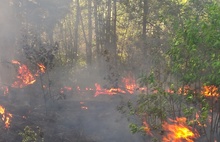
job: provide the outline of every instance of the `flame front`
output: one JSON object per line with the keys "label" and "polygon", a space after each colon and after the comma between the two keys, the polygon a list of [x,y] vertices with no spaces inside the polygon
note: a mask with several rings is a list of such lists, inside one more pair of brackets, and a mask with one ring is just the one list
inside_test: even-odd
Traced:
{"label": "flame front", "polygon": [[[99,83],[95,83],[95,88],[85,88],[83,89],[78,86],[77,86],[76,90],[80,91],[78,92],[87,91],[92,91],[96,92],[94,94],[95,97],[103,94],[108,95],[115,95],[119,93],[124,94],[128,93],[130,94],[134,94],[135,90],[139,90],[142,91],[147,89],[145,88],[138,88],[138,85],[137,85],[135,80],[133,76],[129,75],[128,77],[122,78],[121,82],[122,84],[122,85],[118,87],[106,88],[102,88],[100,84]],[[66,88],[65,89],[70,91],[72,89]],[[60,90],[63,92],[63,89]]]}
{"label": "flame front", "polygon": [[168,132],[167,133],[163,138],[163,142],[180,142],[184,141],[189,142],[193,142],[193,139],[195,139],[199,137],[199,135],[197,131],[196,130],[193,132],[191,127],[186,124],[186,118],[184,117],[180,117],[182,118],[176,118],[176,120],[172,120],[170,121],[174,124],[170,124],[166,122],[165,121],[163,125],[162,125],[164,130]]}
{"label": "flame front", "polygon": [[118,93],[124,93],[122,94],[127,93],[125,91],[119,88],[113,88],[107,89],[103,89],[100,84],[96,83],[95,86],[96,87],[95,91],[96,91],[94,96],[96,97],[97,96],[101,94],[114,95]]}
{"label": "flame front", "polygon": [[5,124],[5,128],[9,128],[10,127],[10,123],[12,116],[12,114],[10,113],[6,113],[5,108],[4,107],[0,105],[0,113],[2,116],[2,122],[3,120]]}

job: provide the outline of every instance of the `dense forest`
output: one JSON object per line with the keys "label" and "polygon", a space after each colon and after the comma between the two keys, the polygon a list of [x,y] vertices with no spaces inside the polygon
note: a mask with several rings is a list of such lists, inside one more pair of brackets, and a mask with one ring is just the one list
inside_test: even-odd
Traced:
{"label": "dense forest", "polygon": [[220,49],[220,0],[214,0],[74,0],[2,0],[0,7],[0,99],[0,116],[2,120],[0,124],[0,141],[9,142],[13,141],[32,142],[50,141],[65,142],[73,141],[82,142],[120,141],[171,142],[216,142],[220,141],[220,93],[218,89],[220,85]]}

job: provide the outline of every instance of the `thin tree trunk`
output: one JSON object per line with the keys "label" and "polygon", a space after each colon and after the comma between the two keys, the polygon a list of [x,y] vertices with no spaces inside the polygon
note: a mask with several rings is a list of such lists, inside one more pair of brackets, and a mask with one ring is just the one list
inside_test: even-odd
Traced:
{"label": "thin tree trunk", "polygon": [[145,41],[146,37],[146,29],[147,21],[148,7],[148,0],[143,0],[144,4],[143,11],[144,9],[143,17],[143,21],[142,25],[143,27],[142,36]]}
{"label": "thin tree trunk", "polygon": [[147,53],[146,44],[146,30],[147,22],[148,8],[148,0],[143,0],[143,19],[142,23],[143,21],[142,25],[143,29],[142,33],[143,47],[143,52],[146,56]]}
{"label": "thin tree trunk", "polygon": [[87,61],[87,65],[91,65],[92,61],[92,16],[91,18],[92,12],[92,1],[90,0],[88,0],[88,45],[85,47],[87,47],[86,49]]}
{"label": "thin tree trunk", "polygon": [[94,7],[94,11],[95,25],[95,31],[96,39],[95,37],[96,45],[96,54],[97,58],[96,56],[97,60],[97,63],[99,63],[100,57],[100,36],[98,28],[99,29],[98,23],[99,24],[98,20],[98,16],[97,11],[98,11],[97,4],[97,0],[93,0]]}
{"label": "thin tree trunk", "polygon": [[76,0],[77,5],[76,12],[76,18],[74,30],[74,43],[72,53],[73,57],[72,60],[73,58],[72,62],[75,62],[73,61],[77,62],[78,47],[78,32],[79,22],[80,18],[79,20],[80,16],[80,9],[79,0]]}
{"label": "thin tree trunk", "polygon": [[117,31],[116,26],[117,21],[116,23],[117,19],[117,9],[116,0],[114,0],[113,3],[113,24],[112,28],[113,26],[112,32],[113,30],[112,38],[113,52],[113,57],[114,55],[113,59],[114,61],[113,60],[115,67],[117,64],[117,36],[116,29]]}
{"label": "thin tree trunk", "polygon": [[[106,40],[107,46],[110,46],[111,40],[111,0],[108,0],[107,7],[108,8],[106,20],[106,31],[105,29]],[[106,47],[109,48],[111,47]]]}

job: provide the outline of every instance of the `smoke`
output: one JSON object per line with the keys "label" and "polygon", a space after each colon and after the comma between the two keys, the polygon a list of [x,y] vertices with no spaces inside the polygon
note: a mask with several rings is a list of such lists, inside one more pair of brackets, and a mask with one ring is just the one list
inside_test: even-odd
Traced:
{"label": "smoke", "polygon": [[16,24],[18,22],[15,19],[15,14],[14,16],[13,11],[8,1],[7,0],[3,0],[6,2],[1,2],[0,9],[0,26],[1,30],[0,35],[0,45],[1,53],[0,51],[1,58],[11,57],[13,52],[13,46],[15,42],[15,35],[17,34],[18,30],[18,28]]}
{"label": "smoke", "polygon": [[7,83],[11,83],[12,75],[14,78],[14,71],[13,67],[9,64],[7,63],[9,62],[13,59],[17,51],[16,46],[17,38],[19,34],[20,28],[20,23],[15,12],[13,8],[13,3],[10,2],[12,1],[4,0],[2,2],[1,0],[0,11],[0,64],[0,79],[1,83],[3,82],[7,84]]}

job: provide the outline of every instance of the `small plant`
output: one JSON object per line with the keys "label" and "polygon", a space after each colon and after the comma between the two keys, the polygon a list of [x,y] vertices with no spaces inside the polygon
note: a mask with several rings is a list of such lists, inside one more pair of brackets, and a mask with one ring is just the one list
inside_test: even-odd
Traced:
{"label": "small plant", "polygon": [[22,142],[44,142],[43,135],[43,133],[39,127],[37,125],[37,131],[36,133],[33,129],[28,126],[27,125],[24,129],[24,132],[20,132],[19,135],[22,136]]}

